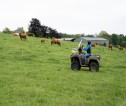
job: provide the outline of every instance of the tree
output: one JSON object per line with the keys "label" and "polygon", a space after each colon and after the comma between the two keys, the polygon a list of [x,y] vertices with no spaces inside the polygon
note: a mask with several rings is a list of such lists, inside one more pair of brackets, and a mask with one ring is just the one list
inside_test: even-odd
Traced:
{"label": "tree", "polygon": [[94,35],[90,34],[89,34],[84,37],[94,37]]}
{"label": "tree", "polygon": [[113,43],[112,42],[110,35],[105,31],[101,31],[98,35],[98,37],[101,37],[109,40],[109,43]]}
{"label": "tree", "polygon": [[81,35],[77,34],[72,37],[76,39],[79,38],[81,37],[79,36]]}
{"label": "tree", "polygon": [[125,35],[121,34],[119,35],[118,36],[118,43],[121,44],[124,40],[124,36]]}
{"label": "tree", "polygon": [[41,33],[41,24],[39,20],[35,18],[31,18],[33,19],[30,21],[29,29],[28,27],[30,33],[32,33],[37,37],[39,37]]}
{"label": "tree", "polygon": [[80,34],[81,37],[85,37],[85,34]]}
{"label": "tree", "polygon": [[2,33],[11,34],[13,32],[8,28],[6,27],[2,32]]}
{"label": "tree", "polygon": [[126,41],[122,41],[120,44],[121,46],[126,47]]}
{"label": "tree", "polygon": [[43,25],[42,24],[40,29],[42,33],[42,36],[48,38],[49,30],[48,31],[49,28],[47,26]]}
{"label": "tree", "polygon": [[98,37],[102,37],[108,39],[109,40],[110,39],[110,35],[105,31],[101,31],[98,36]]}
{"label": "tree", "polygon": [[56,38],[61,38],[60,34],[54,29],[50,28],[49,29],[49,34],[51,38],[55,37]]}
{"label": "tree", "polygon": [[32,33],[37,37],[47,37],[45,38],[51,37],[60,38],[61,37],[58,32],[54,29],[53,29],[50,27],[43,25],[41,25],[40,21],[38,19],[34,18],[32,18],[32,20],[30,22],[29,28],[28,28],[30,33]]}
{"label": "tree", "polygon": [[20,27],[18,28],[12,32],[19,33],[25,33],[25,32],[23,28],[24,27]]}
{"label": "tree", "polygon": [[111,36],[112,44],[117,45],[119,44],[118,35],[116,34],[112,34]]}

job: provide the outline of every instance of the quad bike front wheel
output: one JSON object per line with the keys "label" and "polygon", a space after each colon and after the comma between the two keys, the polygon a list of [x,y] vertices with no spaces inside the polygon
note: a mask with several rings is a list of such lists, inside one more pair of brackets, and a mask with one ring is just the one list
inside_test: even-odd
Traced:
{"label": "quad bike front wheel", "polygon": [[95,72],[99,71],[99,64],[97,62],[93,61],[91,62],[90,62],[89,66],[89,70],[93,72]]}
{"label": "quad bike front wheel", "polygon": [[77,60],[73,60],[71,64],[71,69],[74,70],[80,70],[81,67],[78,61]]}

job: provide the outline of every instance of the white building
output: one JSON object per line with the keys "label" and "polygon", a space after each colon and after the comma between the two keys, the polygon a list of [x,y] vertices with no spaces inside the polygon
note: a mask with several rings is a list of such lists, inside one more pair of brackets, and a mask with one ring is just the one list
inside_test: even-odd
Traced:
{"label": "white building", "polygon": [[82,43],[87,43],[88,40],[92,41],[91,42],[91,44],[96,44],[97,43],[104,44],[108,45],[109,43],[109,41],[108,40],[104,38],[92,37],[81,37],[73,41],[76,42],[80,42],[82,38]]}

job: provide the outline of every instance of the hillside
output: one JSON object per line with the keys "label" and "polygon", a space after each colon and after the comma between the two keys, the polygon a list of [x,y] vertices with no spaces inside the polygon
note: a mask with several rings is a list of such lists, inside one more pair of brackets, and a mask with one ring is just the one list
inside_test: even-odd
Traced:
{"label": "hillside", "polygon": [[27,36],[27,40],[20,40],[18,36],[15,36],[7,34],[0,34],[0,106],[126,106],[126,49],[123,51],[119,51],[118,48],[114,48],[111,52],[107,47],[97,46],[94,48],[92,48],[92,54],[98,54],[101,56],[101,60],[99,72],[90,72],[87,68],[83,68],[79,71],[72,71],[70,67],[71,65],[69,58],[71,53],[72,48],[77,47],[78,43],[61,41],[61,47],[57,45],[50,45],[50,39],[46,39],[45,44],[40,44],[40,38],[28,37]]}

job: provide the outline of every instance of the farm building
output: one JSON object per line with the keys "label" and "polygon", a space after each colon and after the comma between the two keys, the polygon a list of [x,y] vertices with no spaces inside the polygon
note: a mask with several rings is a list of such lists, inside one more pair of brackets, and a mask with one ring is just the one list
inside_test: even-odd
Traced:
{"label": "farm building", "polygon": [[72,41],[72,42],[76,39],[74,38],[64,38],[64,41]]}
{"label": "farm building", "polygon": [[97,43],[104,44],[108,45],[109,43],[109,41],[108,40],[104,38],[90,37],[81,37],[73,41],[76,42],[80,42],[82,38],[82,43],[87,43],[88,40],[92,41],[91,42],[91,44],[96,44]]}

